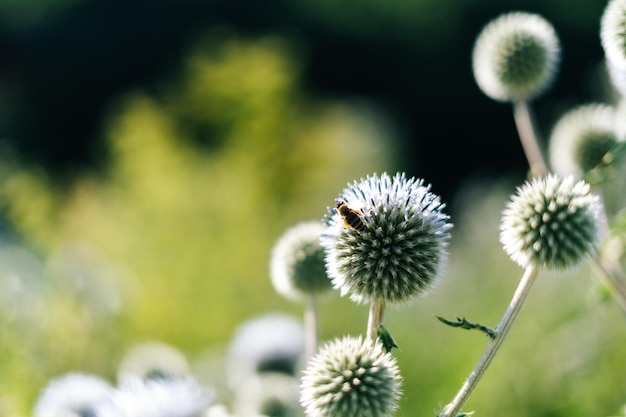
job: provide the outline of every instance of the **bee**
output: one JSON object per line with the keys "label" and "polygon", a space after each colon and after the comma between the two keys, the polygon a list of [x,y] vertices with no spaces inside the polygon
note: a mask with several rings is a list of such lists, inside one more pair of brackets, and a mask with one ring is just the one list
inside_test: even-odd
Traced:
{"label": "bee", "polygon": [[348,206],[348,204],[343,201],[338,201],[335,207],[338,214],[342,217],[345,227],[349,227],[359,231],[366,229],[366,224],[364,220],[364,217],[360,210],[354,209]]}

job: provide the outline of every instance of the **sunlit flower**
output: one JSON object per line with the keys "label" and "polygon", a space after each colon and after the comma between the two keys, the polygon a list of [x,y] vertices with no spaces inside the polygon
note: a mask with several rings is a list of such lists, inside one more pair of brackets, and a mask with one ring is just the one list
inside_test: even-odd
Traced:
{"label": "sunlit flower", "polygon": [[79,373],[69,373],[54,379],[50,381],[42,391],[36,401],[33,412],[33,417],[91,417],[95,415],[95,411],[103,402],[107,402],[115,389],[107,382],[101,378],[96,376]]}
{"label": "sunlit flower", "polygon": [[238,326],[228,347],[225,364],[227,380],[230,387],[235,390],[242,386],[245,381],[261,373],[272,372],[283,373],[292,376],[296,374],[304,353],[305,342],[304,329],[302,323],[291,315],[280,313],[267,313],[248,320]]}
{"label": "sunlit flower", "polygon": [[320,236],[326,227],[318,221],[300,223],[288,229],[278,240],[273,249],[270,264],[270,274],[273,285],[277,292],[289,299],[298,300],[308,295],[317,295],[325,293],[332,289],[331,282],[326,272],[323,249],[320,244]]}
{"label": "sunlit flower", "polygon": [[359,337],[346,337],[332,341],[324,346],[309,364],[302,377],[300,402],[305,409],[306,415],[310,417],[384,417],[393,415],[397,408],[397,404],[401,394],[401,385],[402,379],[395,358],[384,351],[379,342],[373,345]]}
{"label": "sunlit flower", "polygon": [[562,176],[572,175],[578,178],[582,178],[584,174],[596,167],[600,164],[605,156],[615,145],[619,140],[616,129],[615,111],[612,107],[602,104],[588,104],[577,107],[565,113],[556,123],[549,140],[549,155],[553,171]]}
{"label": "sunlit flower", "polygon": [[504,101],[529,100],[543,93],[551,84],[555,78],[559,63],[561,50],[559,41],[553,26],[540,15],[523,12],[510,12],[494,19],[485,26],[477,38],[473,51],[472,59],[474,76],[478,85],[485,94],[495,100]]}
{"label": "sunlit flower", "polygon": [[94,415],[102,417],[201,417],[213,402],[214,398],[214,390],[201,386],[192,376],[184,378],[154,379],[127,379],[112,395],[110,401],[98,409]]}
{"label": "sunlit flower", "polygon": [[397,173],[393,178],[385,173],[379,176],[374,174],[350,185],[340,194],[339,199],[353,210],[357,210],[364,225],[361,230],[346,225],[341,215],[334,210],[326,218],[328,228],[321,238],[321,243],[325,250],[327,270],[334,286],[340,290],[342,295],[348,294],[353,301],[365,303],[377,299],[390,303],[400,304],[426,292],[441,274],[446,260],[450,234],[449,216],[441,212],[445,205],[441,203],[439,197],[430,192],[430,185],[426,186],[421,179],[407,179],[404,174]]}
{"label": "sunlit flower", "polygon": [[564,178],[551,174],[546,177],[533,179],[517,189],[516,193],[507,204],[502,216],[500,238],[504,248],[510,258],[524,268],[532,264],[552,269],[563,269],[575,266],[583,261],[586,256],[594,254],[604,220],[600,197],[591,192],[589,185],[583,181],[577,181],[571,176]]}

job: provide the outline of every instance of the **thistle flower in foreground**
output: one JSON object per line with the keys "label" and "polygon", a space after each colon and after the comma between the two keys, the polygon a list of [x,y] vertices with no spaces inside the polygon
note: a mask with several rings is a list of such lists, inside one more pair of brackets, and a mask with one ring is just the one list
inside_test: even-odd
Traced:
{"label": "thistle flower in foreground", "polygon": [[300,402],[305,409],[306,415],[310,417],[385,417],[393,415],[397,408],[397,403],[401,395],[401,378],[395,358],[391,354],[384,352],[380,343],[373,345],[364,342],[362,338],[348,336],[329,343],[312,359],[302,377]]}
{"label": "thistle flower in foreground", "polygon": [[560,59],[561,47],[553,26],[539,15],[523,12],[511,12],[500,16],[486,25],[478,36],[474,46],[472,58],[474,77],[481,90],[489,97],[498,101],[514,101],[529,100],[543,93],[554,80]]}
{"label": "thistle flower in foreground", "polygon": [[500,239],[506,253],[517,263],[524,268],[532,264],[551,269],[564,269],[575,266],[583,261],[586,255],[593,255],[604,220],[600,197],[591,192],[589,185],[583,181],[577,181],[570,176],[564,178],[551,174],[546,177],[533,179],[517,189],[516,193],[507,204],[503,214],[500,229]]}
{"label": "thistle flower in foreground", "polygon": [[379,176],[375,174],[350,185],[340,194],[339,199],[358,214],[363,224],[362,230],[346,225],[341,215],[336,210],[326,217],[328,227],[321,237],[320,242],[326,253],[326,267],[333,284],[344,295],[348,294],[353,301],[363,303],[378,299],[397,304],[406,302],[429,289],[442,272],[447,256],[451,224],[448,216],[441,211],[445,206],[438,197],[430,192],[430,185],[426,186],[421,179],[409,178],[399,173],[392,177],[384,173]]}
{"label": "thistle flower in foreground", "polygon": [[587,104],[575,108],[564,114],[557,122],[551,134],[549,141],[549,155],[553,171],[562,176],[572,175],[578,178],[582,178],[584,174],[601,164],[605,156],[619,141],[616,125],[615,110],[610,106],[602,104]]}
{"label": "thistle flower in foreground", "polygon": [[325,226],[318,221],[300,223],[288,229],[278,240],[273,249],[270,264],[270,274],[274,287],[278,293],[289,299],[296,300],[302,299],[307,295],[318,295],[332,290],[331,282],[326,272],[324,260],[324,251],[319,242],[321,233],[325,230]]}
{"label": "thistle flower in foreground", "polygon": [[36,401],[33,412],[33,417],[56,417],[60,416],[75,417],[88,417],[96,415],[95,411],[101,403],[108,401],[115,389],[107,382],[100,377],[79,373],[70,373],[51,380],[43,390]]}

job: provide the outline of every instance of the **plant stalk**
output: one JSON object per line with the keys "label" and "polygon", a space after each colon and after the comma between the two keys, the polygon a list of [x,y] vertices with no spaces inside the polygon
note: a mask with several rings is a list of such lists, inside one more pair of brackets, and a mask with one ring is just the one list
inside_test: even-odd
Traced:
{"label": "plant stalk", "polygon": [[367,334],[366,338],[373,346],[377,340],[378,334],[378,330],[379,326],[383,324],[384,319],[385,305],[386,307],[384,300],[377,298],[370,303],[370,306],[368,320]]}
{"label": "plant stalk", "polygon": [[317,305],[315,295],[310,295],[307,300],[304,316],[305,336],[305,357],[307,362],[316,355],[317,347]]}
{"label": "plant stalk", "polygon": [[496,328],[496,337],[487,346],[481,358],[462,386],[453,400],[444,409],[437,417],[455,417],[466,403],[491,363],[498,351],[521,310],[524,303],[537,275],[538,269],[536,265],[530,265],[525,271],[520,281],[511,301],[500,322]]}
{"label": "plant stalk", "polygon": [[540,177],[545,176],[548,172],[548,168],[539,145],[539,140],[538,140],[530,112],[528,101],[522,100],[513,102],[513,108],[514,118],[521,143],[530,167],[532,177]]}

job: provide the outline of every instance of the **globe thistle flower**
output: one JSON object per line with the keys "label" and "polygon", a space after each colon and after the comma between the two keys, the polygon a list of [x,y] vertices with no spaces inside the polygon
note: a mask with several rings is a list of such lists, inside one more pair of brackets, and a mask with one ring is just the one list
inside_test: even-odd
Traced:
{"label": "globe thistle flower", "polygon": [[306,415],[310,417],[384,417],[393,415],[397,408],[397,403],[401,395],[401,378],[395,358],[391,354],[384,352],[380,343],[373,345],[367,343],[360,337],[348,337],[328,342],[312,360],[302,376],[300,402],[305,409]]}
{"label": "globe thistle flower", "polygon": [[560,42],[552,25],[539,15],[523,12],[511,12],[495,18],[483,28],[475,42],[472,58],[474,77],[480,89],[489,97],[498,101],[527,101],[543,93],[551,84],[556,76],[561,52]]}
{"label": "globe thistle flower", "polygon": [[626,70],[626,1],[622,0],[610,0],[604,10],[600,24],[600,32],[601,44],[604,50],[606,59],[610,67],[623,71]]}
{"label": "globe thistle flower", "polygon": [[189,376],[182,378],[158,379],[127,379],[112,395],[110,401],[99,407],[93,415],[100,417],[133,417],[137,416],[148,417],[201,417],[213,402],[215,393],[210,389],[199,385],[195,378]]}
{"label": "globe thistle flower", "polygon": [[346,224],[341,214],[335,211],[326,216],[327,229],[322,235],[320,241],[325,250],[327,271],[334,286],[340,290],[342,295],[348,294],[353,301],[363,303],[379,299],[387,303],[400,304],[426,292],[440,275],[447,259],[447,248],[449,243],[451,223],[448,216],[441,211],[446,206],[441,203],[439,197],[430,192],[430,185],[425,185],[422,179],[408,178],[399,172],[393,178],[384,173],[379,176],[375,174],[350,185],[340,194],[339,200],[349,207],[362,223],[358,228]]}
{"label": "globe thistle flower", "polygon": [[149,341],[138,344],[132,347],[124,356],[118,368],[118,384],[124,384],[126,380],[141,379],[154,379],[181,378],[191,374],[190,367],[186,357],[177,349],[165,343],[154,341]]}
{"label": "globe thistle flower", "polygon": [[56,417],[60,416],[75,417],[90,417],[96,415],[95,410],[104,402],[108,401],[110,397],[115,390],[110,384],[100,377],[79,373],[69,373],[54,379],[50,381],[42,391],[36,401],[33,412],[33,417]]}
{"label": "globe thistle flower", "polygon": [[305,335],[304,328],[301,322],[290,315],[279,313],[266,313],[266,314],[247,320],[237,328],[229,345],[226,356],[225,365],[228,385],[235,391],[247,380],[259,374],[269,372],[283,373],[292,376],[296,374],[299,365],[303,357],[305,348]]}
{"label": "globe thistle flower", "polygon": [[289,299],[300,300],[306,296],[323,294],[332,289],[331,281],[326,273],[324,258],[324,251],[319,242],[320,236],[325,228],[321,222],[317,221],[298,223],[286,231],[277,241],[272,251],[270,266],[270,273],[273,285],[278,293]]}
{"label": "globe thistle flower", "polygon": [[554,127],[549,140],[549,154],[552,167],[554,172],[562,176],[572,175],[577,178],[581,178],[588,172],[602,163],[605,156],[616,144],[620,140],[616,128],[615,110],[609,105],[592,103],[576,107],[566,113],[559,119]]}
{"label": "globe thistle flower", "polygon": [[589,185],[582,180],[577,181],[571,176],[563,178],[550,173],[547,177],[533,179],[517,189],[516,193],[507,204],[503,213],[500,230],[500,240],[506,252],[516,263],[525,268],[532,264],[551,269],[563,269],[575,266],[583,261],[585,256],[594,254],[604,219],[601,200],[598,196],[592,193]]}

